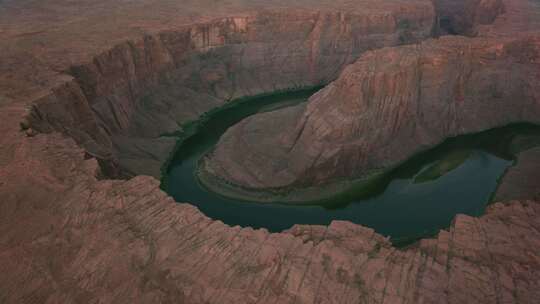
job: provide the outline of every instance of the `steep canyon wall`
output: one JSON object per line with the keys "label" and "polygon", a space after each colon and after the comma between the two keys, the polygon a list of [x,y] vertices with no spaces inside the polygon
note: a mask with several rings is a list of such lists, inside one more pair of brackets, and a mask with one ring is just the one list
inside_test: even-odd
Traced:
{"label": "steep canyon wall", "polygon": [[503,0],[470,0],[466,1],[444,0],[432,0],[437,12],[438,32],[440,34],[462,35],[469,36],[475,36],[478,31],[478,26],[492,23],[500,14],[504,13],[505,7]]}
{"label": "steep canyon wall", "polygon": [[[513,39],[501,39],[446,37],[427,41],[418,45],[387,48],[366,53],[357,61],[346,68],[338,79],[313,96],[307,104],[251,117],[228,130],[206,162],[206,170],[213,175],[242,187],[262,189],[303,186],[327,183],[341,178],[360,177],[391,168],[415,154],[456,135],[476,132],[516,122],[540,123],[540,35],[532,35]],[[270,127],[269,121],[280,121]],[[242,145],[242,152],[238,153],[238,145]]]}
{"label": "steep canyon wall", "polygon": [[74,66],[70,69],[73,80],[57,88],[34,104],[29,120],[31,127],[43,133],[58,129],[77,140],[87,151],[107,165],[109,174],[119,173],[159,175],[161,165],[169,156],[175,144],[175,138],[162,136],[179,131],[185,122],[197,119],[201,114],[234,99],[282,90],[325,84],[336,78],[344,66],[352,62],[364,51],[389,46],[415,42],[430,37],[435,19],[433,8],[427,2],[369,14],[299,10],[281,11],[264,11],[250,16],[226,18],[207,23],[188,26],[181,30],[149,35],[140,40],[127,42],[97,56],[90,63]]}

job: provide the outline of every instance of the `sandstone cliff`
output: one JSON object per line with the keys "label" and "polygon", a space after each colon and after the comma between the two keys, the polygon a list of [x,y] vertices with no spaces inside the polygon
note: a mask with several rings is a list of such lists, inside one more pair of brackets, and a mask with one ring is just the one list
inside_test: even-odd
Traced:
{"label": "sandstone cliff", "polygon": [[540,245],[540,203],[529,201],[495,204],[481,219],[458,215],[448,231],[441,231],[436,238],[423,240],[414,247],[401,250],[392,247],[386,239],[372,230],[348,222],[334,222],[329,226],[297,226],[278,235],[249,228],[231,227],[210,219],[188,204],[178,204],[160,190],[158,182],[151,177],[137,177],[128,181],[96,180],[97,162],[85,157],[85,153],[73,140],[56,133],[28,137],[18,129],[17,122],[24,114],[24,106],[14,103],[2,107],[0,119],[9,124],[0,124],[0,225],[0,292],[1,303],[85,303],[92,302],[115,303],[353,303],[535,303],[540,296],[540,257],[537,249]]}
{"label": "sandstone cliff", "polygon": [[[427,41],[418,45],[384,49],[366,53],[355,63],[347,67],[338,79],[313,96],[306,106],[300,106],[295,109],[286,109],[249,118],[226,132],[207,163],[207,168],[220,177],[242,186],[254,188],[268,188],[325,183],[339,178],[360,177],[379,169],[391,168],[415,154],[456,135],[476,132],[519,121],[540,122],[540,42],[539,35],[510,40],[472,39],[457,37],[448,37]],[[240,145],[243,152],[235,153]],[[264,123],[279,120],[278,124]]]}
{"label": "sandstone cliff", "polygon": [[[64,0],[18,1],[5,0],[0,5],[0,184],[0,303],[131,303],[135,302],[172,303],[537,303],[539,277],[540,203],[532,201],[510,202],[493,206],[479,219],[459,215],[447,232],[442,230],[436,238],[423,240],[413,248],[398,250],[370,229],[338,221],[328,227],[299,226],[280,234],[246,228],[230,227],[208,218],[187,204],[178,204],[161,191],[156,179],[140,176],[127,181],[96,180],[102,174],[93,155],[102,158],[118,157],[119,134],[131,140],[135,117],[144,98],[125,94],[139,94],[147,89],[156,94],[155,85],[167,84],[180,58],[163,49],[162,36],[188,35],[184,28],[186,24],[209,22],[217,18],[226,23],[241,15],[270,6],[290,14],[297,9],[315,8],[346,11],[352,14],[376,15],[377,9],[361,4],[376,4],[380,11],[407,11],[413,4],[426,5],[425,1],[404,1],[288,0],[215,1],[211,0],[162,1]],[[525,13],[517,16],[505,14],[504,20],[511,20],[513,29],[530,30],[535,21],[529,0],[504,0],[505,11]],[[143,144],[140,154],[132,157],[135,161],[155,158]],[[146,124],[150,133],[167,128]],[[32,104],[30,122],[23,120]],[[36,134],[32,128],[43,130],[48,134]],[[145,137],[141,141],[157,146]],[[221,79],[209,73],[208,79]],[[123,106],[136,105],[134,110]],[[127,38],[134,42],[122,43]]]}
{"label": "sandstone cliff", "polygon": [[72,81],[53,89],[52,93],[35,102],[30,118],[31,127],[42,132],[58,130],[74,138],[92,155],[113,164],[118,163],[127,173],[159,176],[161,167],[173,149],[175,138],[161,136],[179,131],[183,123],[196,119],[203,113],[237,98],[282,90],[323,84],[335,79],[344,66],[353,61],[364,51],[381,47],[415,42],[431,36],[435,14],[429,2],[421,1],[406,4],[391,1],[378,5],[369,5],[370,9],[365,12],[348,12],[300,9],[286,11],[268,10],[246,16],[225,18],[147,36],[142,39],[123,43],[95,57],[91,62],[70,67]]}

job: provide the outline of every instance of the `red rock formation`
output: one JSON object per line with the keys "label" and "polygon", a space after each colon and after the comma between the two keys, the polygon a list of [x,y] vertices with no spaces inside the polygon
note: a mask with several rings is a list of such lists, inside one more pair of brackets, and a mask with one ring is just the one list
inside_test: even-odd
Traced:
{"label": "red rock formation", "polygon": [[227,226],[206,217],[190,205],[176,203],[159,189],[158,181],[149,177],[139,177],[126,181],[99,181],[95,179],[97,164],[94,159],[85,159],[84,152],[73,141],[57,133],[27,137],[15,123],[24,113],[24,107],[14,104],[3,107],[0,118],[10,124],[1,124],[0,153],[0,260],[9,262],[0,264],[1,302],[6,303],[51,302],[75,303],[99,301],[110,303],[154,302],[213,303],[346,303],[361,301],[372,303],[534,303],[539,296],[540,255],[536,248],[540,247],[540,203],[529,201],[493,205],[481,219],[459,215],[448,231],[441,231],[436,238],[423,240],[416,246],[403,250],[394,249],[386,239],[367,228],[345,222],[334,222],[329,226],[298,226],[279,234],[271,234],[263,230]]}
{"label": "red rock formation", "polygon": [[[227,303],[348,303],[357,301],[399,303],[461,303],[465,302],[486,303],[502,302],[533,303],[538,298],[540,266],[538,253],[540,204],[535,202],[515,202],[507,206],[495,205],[480,219],[459,215],[449,231],[443,231],[434,239],[423,240],[418,246],[404,250],[393,249],[388,241],[370,229],[344,222],[334,222],[329,227],[299,226],[280,234],[246,228],[230,227],[207,218],[190,205],[177,205],[160,190],[157,181],[148,177],[140,177],[127,181],[95,181],[94,174],[98,164],[93,160],[83,160],[84,153],[73,141],[56,134],[27,138],[24,134],[3,126],[2,148],[9,147],[18,152],[2,159],[4,165],[0,171],[2,210],[0,214],[0,258],[10,263],[0,263],[1,277],[2,303],[41,302],[140,302]],[[21,115],[19,109],[4,109],[2,114]]]}
{"label": "red rock formation", "polygon": [[[176,203],[160,190],[156,179],[141,176],[127,181],[97,180],[100,168],[84,149],[97,153],[101,151],[88,143],[107,148],[111,141],[102,118],[97,119],[90,107],[99,99],[121,101],[120,93],[137,90],[152,82],[154,75],[126,77],[125,71],[84,62],[128,37],[132,38],[142,31],[160,31],[169,26],[204,19],[196,14],[229,14],[245,6],[252,9],[267,5],[268,1],[231,1],[221,6],[214,1],[133,1],[121,3],[122,13],[118,11],[119,1],[45,1],[8,1],[0,3],[0,134],[0,299],[0,303],[83,303],[92,302],[115,303],[151,302],[217,303],[535,303],[540,296],[540,258],[536,249],[540,244],[540,203],[529,201],[496,204],[481,218],[458,216],[448,231],[442,231],[436,239],[423,240],[413,248],[398,250],[370,229],[349,223],[335,222],[328,227],[299,226],[280,234],[246,228],[230,227],[206,217],[190,205]],[[373,12],[359,1],[316,1],[321,7]],[[97,81],[92,66],[122,76]],[[73,64],[80,66],[77,83],[61,72]],[[375,2],[385,10],[398,4],[404,7],[412,3],[408,1]],[[129,52],[124,45],[96,57],[105,60],[107,56]],[[36,100],[31,123],[22,120],[28,113],[28,106]],[[293,7],[290,1],[270,1],[275,6]],[[152,52],[142,52],[146,58],[167,58]],[[22,128],[35,127],[51,133],[39,134]],[[299,0],[294,5],[312,5],[315,1]],[[92,91],[106,93],[108,97],[92,96]],[[155,46],[154,42],[142,42],[139,46]],[[119,115],[117,126],[126,126]],[[80,149],[72,137],[85,147]],[[212,72],[207,79],[217,79]]]}
{"label": "red rock formation", "polygon": [[[431,33],[435,17],[433,9],[426,0],[415,3],[373,6],[367,12],[355,11],[349,12],[310,10],[305,9],[288,11],[270,10],[244,16],[227,18],[185,27],[178,30],[146,36],[142,39],[123,43],[95,57],[91,62],[73,66],[70,73],[76,78],[68,87],[55,88],[50,96],[46,96],[36,102],[30,120],[34,128],[40,131],[59,130],[73,137],[93,155],[103,159],[117,161],[131,173],[148,174],[159,177],[161,167],[173,149],[176,140],[160,136],[178,131],[181,124],[196,119],[203,113],[232,99],[280,90],[319,85],[335,79],[343,67],[368,49],[413,42],[427,38]],[[73,97],[77,100],[77,109],[73,109]],[[84,125],[79,125],[80,116],[84,116]]]}
{"label": "red rock formation", "polygon": [[[249,118],[226,132],[207,163],[207,169],[217,176],[242,186],[254,188],[271,188],[330,182],[335,179],[365,175],[375,170],[391,168],[419,152],[435,145],[452,136],[480,131],[519,121],[540,122],[540,35],[510,40],[470,39],[458,37],[448,37],[428,41],[418,45],[384,49],[366,53],[356,62],[345,69],[340,78],[313,96],[303,110],[286,109]],[[279,124],[263,123],[278,120]],[[284,115],[288,111],[296,115]]]}
{"label": "red rock formation", "polygon": [[[302,186],[325,183],[341,178],[358,177],[395,166],[415,153],[432,146],[451,136],[478,131],[519,121],[539,122],[538,81],[539,35],[534,25],[540,22],[540,10],[527,1],[468,1],[460,2],[438,1],[436,4],[440,18],[455,17],[455,26],[460,28],[457,33],[481,33],[478,39],[444,38],[423,43],[418,46],[398,47],[379,50],[366,54],[343,72],[339,79],[314,96],[305,109],[288,109],[249,118],[227,132],[204,166],[211,175],[245,188],[261,189]],[[276,127],[262,127],[265,121],[280,120]],[[235,155],[235,146],[241,143],[242,157]],[[495,32],[483,23],[494,22]],[[492,17],[487,18],[478,13],[474,13],[477,9]],[[503,9],[509,10],[499,18],[494,19]],[[256,131],[258,136],[249,136]]]}

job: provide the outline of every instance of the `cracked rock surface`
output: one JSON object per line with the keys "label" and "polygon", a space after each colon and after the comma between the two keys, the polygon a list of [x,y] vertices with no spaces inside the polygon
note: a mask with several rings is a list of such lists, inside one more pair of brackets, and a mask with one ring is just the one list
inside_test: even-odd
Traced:
{"label": "cracked rock surface", "polygon": [[[206,217],[191,205],[175,203],[161,191],[155,178],[141,176],[127,181],[96,180],[97,162],[92,159],[85,159],[83,151],[73,141],[58,134],[29,137],[15,128],[2,125],[2,166],[0,170],[0,259],[10,262],[0,264],[0,284],[3,303],[56,302],[70,303],[92,302],[121,303],[144,302],[221,303],[523,303],[535,303],[539,296],[540,266],[540,202],[518,201],[492,205],[481,219],[458,215],[449,229],[406,249],[396,249],[382,236],[370,229],[346,222],[334,222],[329,226],[296,226],[278,235],[248,228],[230,227]],[[3,107],[1,116],[6,119],[21,114],[18,106]]]}

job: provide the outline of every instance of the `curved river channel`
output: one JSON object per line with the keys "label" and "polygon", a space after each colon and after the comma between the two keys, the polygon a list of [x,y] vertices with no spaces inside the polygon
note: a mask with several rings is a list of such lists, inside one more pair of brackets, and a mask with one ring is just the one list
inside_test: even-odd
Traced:
{"label": "curved river channel", "polygon": [[414,157],[390,173],[387,178],[368,192],[328,201],[321,205],[291,205],[248,202],[225,198],[208,191],[198,183],[195,173],[198,160],[217,143],[220,137],[228,128],[244,118],[257,113],[274,110],[306,101],[316,91],[307,90],[293,93],[284,93],[267,97],[258,97],[209,114],[201,124],[192,127],[192,134],[181,143],[162,180],[162,188],[179,202],[187,202],[197,207],[206,215],[230,225],[250,226],[256,228],[265,228],[273,232],[278,232],[289,228],[295,224],[310,224],[327,225],[334,220],[345,220],[373,228],[379,233],[390,237],[396,245],[409,243],[419,238],[434,234],[440,229],[447,228],[456,214],[460,213],[477,216],[482,214],[497,186],[498,180],[513,163],[515,143],[519,137],[540,133],[538,127],[527,125],[515,125],[476,134],[453,138],[433,149]]}

